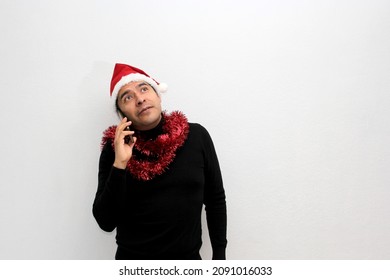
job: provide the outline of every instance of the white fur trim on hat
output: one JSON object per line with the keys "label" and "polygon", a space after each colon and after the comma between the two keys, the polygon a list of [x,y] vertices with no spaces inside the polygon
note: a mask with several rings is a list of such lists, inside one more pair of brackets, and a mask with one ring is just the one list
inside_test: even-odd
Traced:
{"label": "white fur trim on hat", "polygon": [[136,73],[134,74],[130,74],[122,77],[115,86],[113,90],[112,95],[116,99],[119,92],[121,88],[125,85],[134,81],[144,81],[154,88],[157,93],[158,94],[163,93],[167,91],[167,84],[162,83],[158,84],[157,83],[156,81],[151,78],[144,75],[142,74]]}

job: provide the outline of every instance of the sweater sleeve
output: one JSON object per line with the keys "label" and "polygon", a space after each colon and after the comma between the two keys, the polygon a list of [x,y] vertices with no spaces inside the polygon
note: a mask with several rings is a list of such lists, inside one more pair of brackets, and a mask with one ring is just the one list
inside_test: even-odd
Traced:
{"label": "sweater sleeve", "polygon": [[126,179],[125,170],[118,169],[113,166],[115,156],[109,140],[103,148],[100,156],[98,178],[98,186],[93,205],[93,214],[98,224],[102,230],[109,232],[113,231],[117,225],[118,216],[120,213],[119,207],[121,198],[125,189]]}
{"label": "sweater sleeve", "polygon": [[226,198],[219,164],[216,152],[211,138],[207,130],[203,128],[203,144],[205,163],[205,189],[204,200],[207,222],[213,253],[212,259],[217,260],[222,260],[226,259],[226,249],[227,241],[226,237],[227,225],[227,221]]}

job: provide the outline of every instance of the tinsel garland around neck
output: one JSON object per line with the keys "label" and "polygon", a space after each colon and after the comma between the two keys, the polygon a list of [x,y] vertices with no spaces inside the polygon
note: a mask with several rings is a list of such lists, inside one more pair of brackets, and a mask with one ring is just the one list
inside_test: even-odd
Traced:
{"label": "tinsel garland around neck", "polygon": [[[184,114],[178,111],[175,111],[169,114],[163,111],[162,133],[158,135],[155,139],[147,139],[142,136],[142,132],[140,132],[134,147],[133,150],[133,155],[127,164],[127,168],[134,178],[144,181],[150,180],[159,175],[163,174],[174,159],[176,155],[176,151],[182,146],[187,138],[189,130],[188,120]],[[102,147],[110,140],[113,148],[114,148],[114,142],[116,126],[112,126],[103,132]]]}

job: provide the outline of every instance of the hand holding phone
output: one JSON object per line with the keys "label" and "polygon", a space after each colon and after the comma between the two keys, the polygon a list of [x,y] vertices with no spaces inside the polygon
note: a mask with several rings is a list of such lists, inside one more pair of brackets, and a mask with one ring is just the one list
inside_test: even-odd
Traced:
{"label": "hand holding phone", "polygon": [[127,121],[126,117],[121,120],[116,129],[114,143],[115,154],[115,158],[113,166],[120,169],[125,169],[128,162],[132,156],[132,152],[134,145],[137,140],[136,137],[133,137],[134,131],[131,131],[131,121]]}

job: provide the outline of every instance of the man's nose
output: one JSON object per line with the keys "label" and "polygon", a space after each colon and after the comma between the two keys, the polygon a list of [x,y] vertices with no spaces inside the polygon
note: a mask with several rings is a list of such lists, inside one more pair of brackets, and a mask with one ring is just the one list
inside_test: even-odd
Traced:
{"label": "man's nose", "polygon": [[136,98],[137,105],[142,105],[140,104],[144,103],[145,99],[142,95],[138,94],[136,96],[137,100]]}

